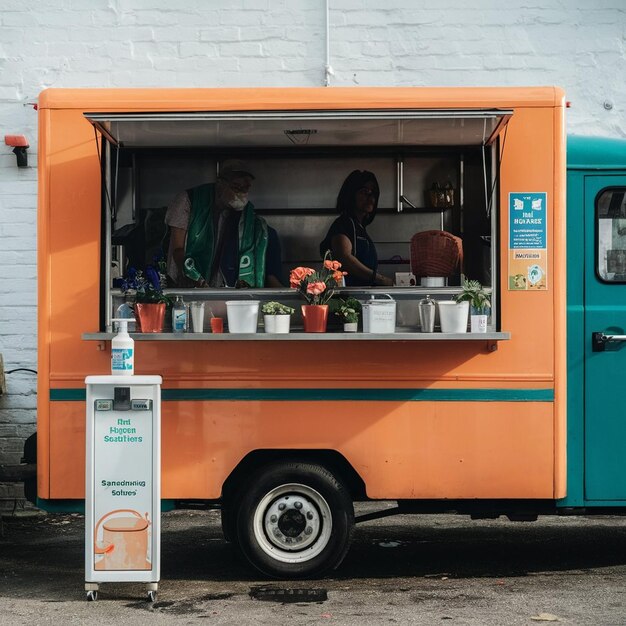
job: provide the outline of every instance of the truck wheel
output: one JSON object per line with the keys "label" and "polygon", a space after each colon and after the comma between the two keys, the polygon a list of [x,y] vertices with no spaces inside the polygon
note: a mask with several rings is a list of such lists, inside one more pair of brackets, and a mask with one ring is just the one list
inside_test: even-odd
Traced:
{"label": "truck wheel", "polygon": [[240,549],[251,564],[266,575],[279,578],[300,578],[316,576],[339,565],[348,551],[354,525],[354,513],[351,498],[342,483],[323,467],[313,464],[292,462],[269,466],[262,470],[241,499],[237,517],[237,535]]}

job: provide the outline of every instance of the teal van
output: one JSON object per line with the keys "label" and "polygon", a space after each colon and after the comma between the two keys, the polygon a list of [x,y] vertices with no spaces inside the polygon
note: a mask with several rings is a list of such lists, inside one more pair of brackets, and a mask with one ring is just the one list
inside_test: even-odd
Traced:
{"label": "teal van", "polygon": [[626,390],[626,139],[570,136],[567,143],[567,323],[568,396],[567,497],[559,501],[559,507],[585,508],[594,512],[620,512],[618,508],[626,506],[626,403],[622,391]]}

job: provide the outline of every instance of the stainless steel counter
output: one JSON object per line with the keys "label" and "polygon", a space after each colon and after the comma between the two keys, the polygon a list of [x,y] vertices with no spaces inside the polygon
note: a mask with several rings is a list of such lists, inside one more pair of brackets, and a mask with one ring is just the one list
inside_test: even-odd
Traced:
{"label": "stainless steel counter", "polygon": [[[135,341],[404,341],[484,341],[493,342],[510,339],[510,332],[464,333],[443,333],[439,332],[429,333],[414,332],[376,333],[346,333],[342,332],[306,333],[297,331],[286,334],[252,333],[248,334],[178,333],[129,333]],[[84,333],[81,339],[88,340],[102,341],[111,340],[116,333]]]}

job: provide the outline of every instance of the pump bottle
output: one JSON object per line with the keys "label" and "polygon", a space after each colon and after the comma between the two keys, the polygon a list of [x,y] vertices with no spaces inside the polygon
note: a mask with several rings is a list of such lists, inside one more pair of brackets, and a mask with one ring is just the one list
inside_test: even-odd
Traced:
{"label": "pump bottle", "polygon": [[176,333],[182,333],[187,331],[187,308],[181,296],[176,296],[176,300],[172,307],[172,330]]}
{"label": "pump bottle", "polygon": [[112,374],[127,376],[132,376],[134,373],[134,341],[128,333],[127,326],[129,320],[125,318],[115,318],[111,321],[119,323],[117,335],[112,339],[111,346],[111,370]]}

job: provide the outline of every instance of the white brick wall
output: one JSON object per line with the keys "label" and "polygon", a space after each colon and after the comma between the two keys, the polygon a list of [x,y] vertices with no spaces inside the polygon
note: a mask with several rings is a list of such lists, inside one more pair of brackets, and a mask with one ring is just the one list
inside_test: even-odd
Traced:
{"label": "white brick wall", "polygon": [[[0,6],[0,127],[3,134],[25,134],[30,142],[29,169],[18,169],[9,148],[0,143],[0,348],[7,370],[19,367],[36,368],[36,114],[30,105],[46,87],[267,86],[323,86],[326,47],[324,0],[187,0],[183,3],[159,0],[3,0]],[[476,85],[560,85],[573,105],[568,114],[568,132],[626,137],[626,3],[622,0],[532,0],[522,3],[523,8],[507,8],[503,0],[425,0],[330,0],[330,62],[335,72],[332,85],[431,86]],[[7,376],[9,394],[0,398],[0,463],[19,461],[23,439],[35,430],[35,376],[22,372]],[[0,498],[14,492],[12,486],[0,486]],[[612,110],[604,109],[604,101],[612,102]]]}

